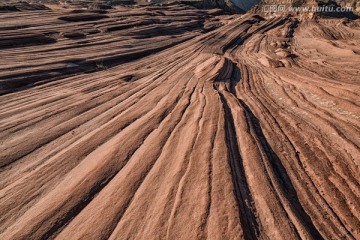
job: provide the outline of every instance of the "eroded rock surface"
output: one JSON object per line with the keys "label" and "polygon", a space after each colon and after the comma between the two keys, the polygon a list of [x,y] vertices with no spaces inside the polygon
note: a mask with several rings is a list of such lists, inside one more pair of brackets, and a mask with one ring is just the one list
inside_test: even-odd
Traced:
{"label": "eroded rock surface", "polygon": [[324,19],[299,21],[289,17],[274,17],[265,19],[257,15],[221,15],[222,10],[200,10],[184,5],[169,4],[162,6],[120,7],[104,10],[67,9],[59,7],[52,10],[17,11],[0,14],[0,210],[0,239],[255,239],[360,239],[359,167],[360,163],[360,20]]}

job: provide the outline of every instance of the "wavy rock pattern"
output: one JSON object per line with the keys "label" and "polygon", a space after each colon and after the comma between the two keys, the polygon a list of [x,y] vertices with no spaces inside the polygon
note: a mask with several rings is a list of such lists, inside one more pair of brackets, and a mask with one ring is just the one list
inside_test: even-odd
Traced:
{"label": "wavy rock pattern", "polygon": [[310,20],[301,22],[291,18],[264,18],[254,15],[218,16],[218,10],[199,10],[181,5],[165,5],[95,11],[85,10],[29,11],[0,14],[0,130],[0,239],[277,239],[360,239],[360,216],[359,185],[360,137],[360,21]]}

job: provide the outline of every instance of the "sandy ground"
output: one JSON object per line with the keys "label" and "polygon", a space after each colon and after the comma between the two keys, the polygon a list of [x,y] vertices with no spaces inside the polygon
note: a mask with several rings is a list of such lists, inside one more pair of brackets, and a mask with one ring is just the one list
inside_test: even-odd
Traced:
{"label": "sandy ground", "polygon": [[300,22],[292,18],[263,18],[251,14],[226,16],[215,10],[206,11],[178,5],[120,8],[109,10],[79,10],[61,9],[0,13],[0,156],[0,239],[294,239],[360,239],[360,186],[360,21],[347,21],[339,19],[304,20]]}

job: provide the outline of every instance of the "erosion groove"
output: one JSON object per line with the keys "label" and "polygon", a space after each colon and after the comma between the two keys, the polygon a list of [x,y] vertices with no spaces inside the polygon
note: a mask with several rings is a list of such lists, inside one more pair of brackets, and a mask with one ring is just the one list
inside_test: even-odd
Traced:
{"label": "erosion groove", "polygon": [[227,15],[220,9],[207,10],[179,4],[132,6],[117,6],[103,10],[66,8],[51,5],[3,11],[0,18],[0,239],[253,239],[360,239],[360,68],[360,21],[326,18],[301,20],[291,17],[262,17],[253,14]]}

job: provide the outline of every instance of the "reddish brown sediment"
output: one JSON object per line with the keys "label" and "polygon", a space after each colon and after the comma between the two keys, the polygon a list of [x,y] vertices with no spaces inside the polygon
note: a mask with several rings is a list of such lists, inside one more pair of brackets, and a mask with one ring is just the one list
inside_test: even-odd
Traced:
{"label": "reddish brown sediment", "polygon": [[199,10],[188,6],[171,4],[162,6],[121,7],[105,10],[76,10],[62,9],[9,12],[0,14],[0,182],[0,239],[255,239],[360,239],[360,192],[359,183],[360,135],[360,21],[336,19],[299,20],[288,17],[263,18],[256,15],[221,15],[221,10]]}

